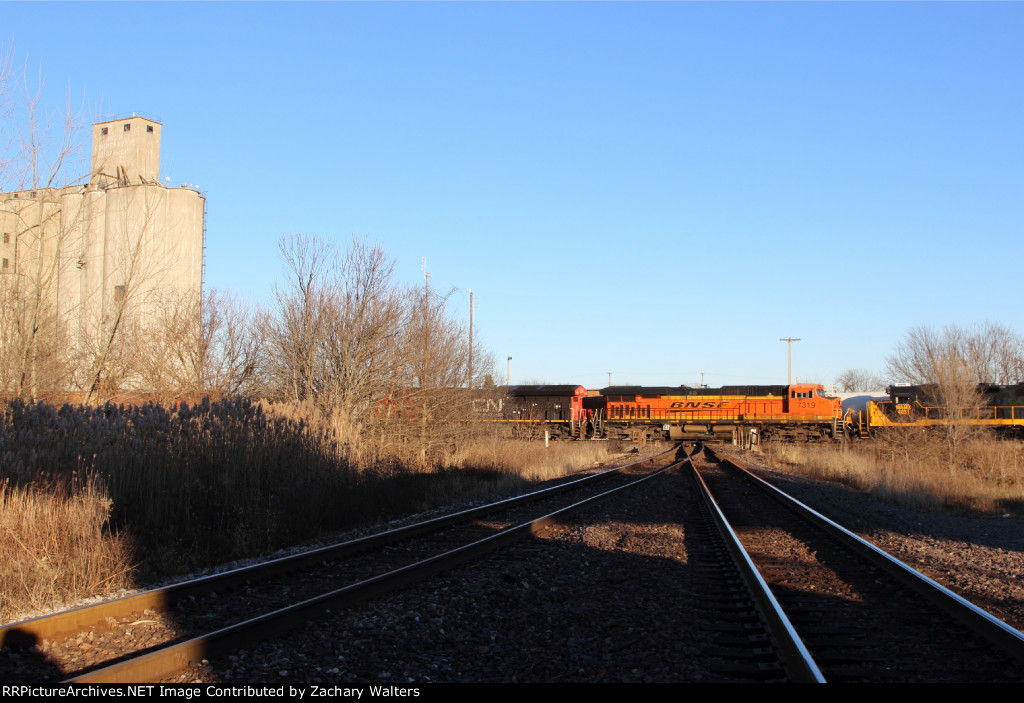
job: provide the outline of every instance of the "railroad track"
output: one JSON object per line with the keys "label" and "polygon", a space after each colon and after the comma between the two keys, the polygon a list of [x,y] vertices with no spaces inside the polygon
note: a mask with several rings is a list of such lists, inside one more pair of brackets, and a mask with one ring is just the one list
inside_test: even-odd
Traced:
{"label": "railroad track", "polygon": [[735,557],[747,574],[748,585],[770,627],[789,681],[926,681],[930,682],[1021,681],[1024,658],[1024,635],[733,464],[710,457],[693,463],[697,480],[708,489],[709,511],[720,512],[723,533],[735,535],[742,547],[732,546]]}
{"label": "railroad track", "polygon": [[531,494],[306,553],[104,603],[0,628],[0,677],[7,681],[154,681],[170,679],[188,665],[279,634],[319,615],[411,584],[543,529],[567,510],[576,510],[664,471],[673,462],[671,452]]}

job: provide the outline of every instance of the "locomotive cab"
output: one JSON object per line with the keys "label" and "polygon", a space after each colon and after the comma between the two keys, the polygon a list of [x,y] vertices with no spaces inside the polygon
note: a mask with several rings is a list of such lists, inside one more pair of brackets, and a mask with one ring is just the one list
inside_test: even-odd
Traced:
{"label": "locomotive cab", "polygon": [[837,412],[841,414],[841,401],[837,398],[830,398],[825,394],[823,385],[818,384],[795,384],[790,386],[786,398],[785,412],[791,415],[829,417],[835,416]]}

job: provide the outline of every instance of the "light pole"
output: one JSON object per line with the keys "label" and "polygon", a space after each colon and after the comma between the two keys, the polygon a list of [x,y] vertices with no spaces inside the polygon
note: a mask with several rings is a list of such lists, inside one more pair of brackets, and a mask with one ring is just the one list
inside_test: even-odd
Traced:
{"label": "light pole", "polygon": [[506,386],[510,388],[510,364],[512,357],[508,355],[507,360]]}
{"label": "light pole", "polygon": [[787,338],[780,338],[780,341],[788,342],[788,381],[787,385],[792,385],[792,343],[795,341],[801,341],[800,338],[794,338],[791,337]]}

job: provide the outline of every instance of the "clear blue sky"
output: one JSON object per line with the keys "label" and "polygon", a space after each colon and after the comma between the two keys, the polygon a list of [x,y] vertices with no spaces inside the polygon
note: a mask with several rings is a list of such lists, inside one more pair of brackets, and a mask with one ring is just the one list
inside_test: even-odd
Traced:
{"label": "clear blue sky", "polygon": [[196,183],[208,196],[206,284],[264,302],[281,274],[276,242],[299,231],[347,242],[353,235],[379,242],[395,258],[402,281],[420,282],[423,256],[435,287],[456,289],[451,302],[468,317],[468,287],[477,295],[476,327],[503,367],[511,354],[513,383],[533,380],[600,387],[612,383],[680,384],[767,383],[786,381],[786,337],[794,336],[794,372],[801,379],[830,382],[846,367],[880,370],[897,340],[912,326],[993,320],[1023,331],[1021,268],[1024,228],[1024,3],[804,3],[74,3],[1,3],[0,38],[47,77],[45,100],[62,105],[66,90],[89,106],[90,118],[141,110],[163,121],[162,173],[175,183]]}

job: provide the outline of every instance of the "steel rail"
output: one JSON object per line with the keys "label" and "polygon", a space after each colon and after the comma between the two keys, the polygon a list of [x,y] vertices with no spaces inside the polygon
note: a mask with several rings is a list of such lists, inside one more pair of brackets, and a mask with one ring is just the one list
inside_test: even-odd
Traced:
{"label": "steel rail", "polygon": [[712,451],[706,450],[717,460],[740,472],[766,492],[822,530],[852,549],[976,632],[1018,660],[1024,661],[1024,634],[957,594],[794,498],[728,458],[718,458]]}
{"label": "steel rail", "polygon": [[231,651],[241,644],[252,643],[255,638],[271,636],[293,628],[302,623],[334,609],[344,608],[373,597],[383,595],[450,569],[519,539],[538,534],[566,514],[582,509],[622,491],[636,486],[688,461],[688,456],[628,484],[604,492],[520,525],[507,528],[496,534],[441,554],[231,626],[137,657],[84,673],[66,681],[70,683],[130,683],[158,681],[172,676],[193,663]]}
{"label": "steel rail", "polygon": [[691,462],[692,475],[728,549],[747,586],[748,590],[766,621],[769,630],[777,645],[784,669],[791,680],[800,683],[826,683],[825,678],[790,621],[746,551],[696,468]]}
{"label": "steel rail", "polygon": [[40,639],[53,639],[58,636],[73,633],[104,622],[108,618],[119,618],[147,610],[167,610],[183,598],[207,593],[260,576],[268,576],[307,568],[312,564],[371,550],[425,533],[438,530],[494,512],[555,495],[606,479],[628,468],[656,460],[675,450],[674,447],[656,455],[551,487],[372,535],[206,576],[96,604],[92,604],[19,622],[11,623],[0,627],[0,648],[30,645]]}

